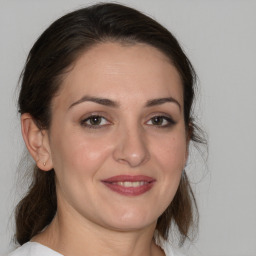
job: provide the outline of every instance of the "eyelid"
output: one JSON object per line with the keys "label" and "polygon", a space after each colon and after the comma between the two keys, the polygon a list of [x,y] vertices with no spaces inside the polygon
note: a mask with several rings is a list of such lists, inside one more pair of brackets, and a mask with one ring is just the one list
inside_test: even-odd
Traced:
{"label": "eyelid", "polygon": [[83,115],[82,116],[80,119],[81,121],[94,116],[98,116],[104,118],[108,120],[112,119],[111,118],[109,114],[103,111],[93,111],[89,112]]}
{"label": "eyelid", "polygon": [[[94,111],[96,112],[92,112],[88,113],[81,118],[79,122],[83,127],[90,128],[98,129],[100,128],[104,128],[112,124],[114,124],[112,118],[107,113],[100,111]],[[170,114],[161,112],[153,112],[155,113],[151,113],[145,118],[146,120],[144,123],[145,125],[152,126],[156,128],[165,128],[170,127],[176,124],[177,122]],[[85,123],[94,117],[98,117],[104,119],[106,123],[102,124],[93,124]],[[151,120],[158,117],[164,119],[165,124],[153,124],[155,123],[150,124],[148,123],[153,121]]]}
{"label": "eyelid", "polygon": [[[107,115],[106,114],[101,112],[94,112],[90,113],[82,117],[79,122],[80,122],[81,125],[87,128],[91,128],[95,129],[104,128],[106,126],[110,125],[111,123],[110,118],[105,116]],[[101,124],[97,125],[87,124],[85,123],[94,117],[98,117],[106,120],[107,124],[103,124],[102,126]]]}
{"label": "eyelid", "polygon": [[172,126],[176,124],[177,123],[171,115],[164,113],[154,113],[152,114],[148,117],[146,122],[145,122],[146,124],[154,118],[159,117],[160,117],[166,120],[168,123],[164,125],[160,125],[150,124],[150,126],[153,126],[159,128],[163,128]]}

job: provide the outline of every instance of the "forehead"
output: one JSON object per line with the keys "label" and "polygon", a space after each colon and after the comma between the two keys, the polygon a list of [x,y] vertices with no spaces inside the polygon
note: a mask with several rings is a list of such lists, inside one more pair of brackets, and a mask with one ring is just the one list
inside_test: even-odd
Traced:
{"label": "forehead", "polygon": [[123,45],[118,43],[103,43],[95,46],[87,51],[83,52],[77,59],[63,79],[61,86],[60,92],[54,101],[64,101],[68,104],[80,97],[84,94],[92,96],[98,96],[115,100],[118,98],[123,100],[138,97],[139,101],[146,97],[151,98],[171,96],[179,99],[182,106],[183,96],[181,79],[177,70],[171,63],[168,57],[154,47],[144,44]]}

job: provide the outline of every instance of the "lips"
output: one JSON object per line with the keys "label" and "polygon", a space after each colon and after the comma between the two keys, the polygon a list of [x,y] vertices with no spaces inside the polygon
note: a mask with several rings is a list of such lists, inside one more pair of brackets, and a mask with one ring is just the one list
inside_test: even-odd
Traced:
{"label": "lips", "polygon": [[102,181],[103,184],[113,191],[123,195],[130,196],[137,196],[145,193],[150,190],[153,186],[156,180],[154,178],[142,175],[133,176],[127,175],[121,175],[117,176],[111,177],[110,178],[103,180]]}

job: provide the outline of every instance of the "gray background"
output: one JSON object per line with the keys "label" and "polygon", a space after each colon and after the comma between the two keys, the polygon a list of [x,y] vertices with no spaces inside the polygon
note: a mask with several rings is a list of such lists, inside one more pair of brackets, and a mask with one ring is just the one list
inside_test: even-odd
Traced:
{"label": "gray background", "polygon": [[[209,145],[209,155],[206,165],[199,154],[195,152],[190,158],[187,170],[191,177],[198,201],[200,213],[200,226],[198,239],[192,244],[186,243],[185,248],[191,256],[256,256],[256,128],[256,7],[256,1],[242,0],[203,0],[199,1],[191,0],[125,0],[118,1],[139,9],[155,18],[171,30],[178,39],[194,65],[200,79],[200,93],[196,111],[208,135]],[[0,154],[1,158],[0,165],[1,170],[0,189],[0,255],[11,249],[11,238],[13,234],[13,221],[12,216],[14,206],[24,189],[19,178],[20,174],[17,170],[18,163],[24,146],[21,137],[19,124],[15,101],[17,96],[15,90],[19,76],[29,50],[36,39],[48,25],[58,17],[81,6],[85,6],[95,1],[63,0],[46,0],[42,1],[30,0],[0,0],[0,115],[1,119],[0,132]]]}

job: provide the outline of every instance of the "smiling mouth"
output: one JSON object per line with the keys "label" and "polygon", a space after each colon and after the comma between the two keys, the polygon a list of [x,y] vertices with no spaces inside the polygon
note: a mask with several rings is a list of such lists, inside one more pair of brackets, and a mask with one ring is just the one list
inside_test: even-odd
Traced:
{"label": "smiling mouth", "polygon": [[141,181],[133,182],[127,181],[123,181],[125,182],[121,182],[111,183],[114,184],[125,187],[139,187],[147,184],[149,182]]}
{"label": "smiling mouth", "polygon": [[151,189],[156,181],[156,180],[150,177],[146,176],[139,175],[135,176],[123,175],[119,175],[121,176],[115,176],[102,181],[103,184],[107,187],[113,191],[118,193],[122,195],[131,196],[137,196],[145,193]]}

